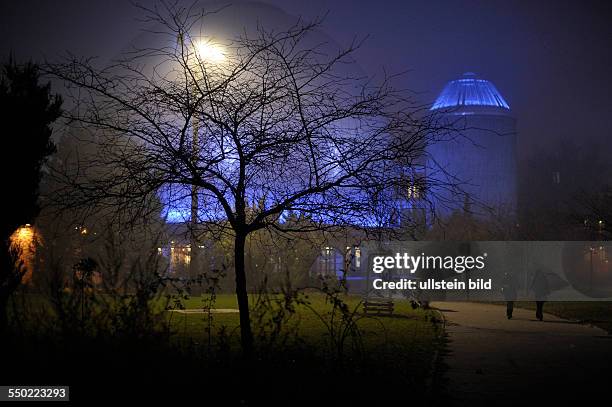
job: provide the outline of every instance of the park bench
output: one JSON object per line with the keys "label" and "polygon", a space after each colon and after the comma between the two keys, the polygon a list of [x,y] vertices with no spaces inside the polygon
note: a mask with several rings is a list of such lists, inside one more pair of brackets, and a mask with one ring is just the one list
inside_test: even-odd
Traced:
{"label": "park bench", "polygon": [[389,315],[393,314],[394,308],[394,304],[393,300],[387,299],[366,299],[363,305],[365,314],[384,315]]}

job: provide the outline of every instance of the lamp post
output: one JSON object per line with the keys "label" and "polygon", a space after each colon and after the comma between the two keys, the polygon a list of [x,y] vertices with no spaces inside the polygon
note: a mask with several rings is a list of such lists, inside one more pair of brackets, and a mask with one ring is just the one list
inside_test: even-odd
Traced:
{"label": "lamp post", "polygon": [[[207,39],[201,39],[192,42],[192,53],[196,60],[194,72],[195,79],[199,81],[203,73],[200,69],[203,64],[207,64],[216,65],[220,64],[225,60],[225,56],[221,47],[217,44]],[[191,190],[190,223],[190,246],[189,250],[190,262],[189,268],[191,277],[196,277],[199,267],[198,261],[199,247],[196,230],[198,222],[199,203],[198,196],[198,186],[193,182]],[[194,114],[191,119],[192,129],[192,153],[191,158],[193,167],[197,168],[200,151],[199,124],[199,118],[197,114]],[[182,34],[179,38],[182,48],[184,45]]]}
{"label": "lamp post", "polygon": [[[199,268],[198,261],[199,247],[197,239],[196,229],[198,221],[199,202],[198,201],[198,188],[196,184],[192,182],[191,195],[190,218],[190,239],[189,256],[190,262],[189,266],[190,272],[190,277],[195,277]],[[199,151],[199,121],[197,115],[194,115],[192,119],[192,164],[195,168],[197,166]]]}

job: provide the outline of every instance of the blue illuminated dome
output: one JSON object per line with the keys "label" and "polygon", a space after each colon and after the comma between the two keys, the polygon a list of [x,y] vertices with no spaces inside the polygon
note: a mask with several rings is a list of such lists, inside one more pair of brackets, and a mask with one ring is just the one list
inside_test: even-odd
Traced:
{"label": "blue illuminated dome", "polygon": [[461,108],[461,107],[474,106],[498,108],[509,110],[510,108],[508,104],[494,85],[490,81],[478,78],[474,73],[469,72],[464,74],[462,78],[450,81],[444,88],[430,110]]}
{"label": "blue illuminated dome", "polygon": [[[466,73],[461,78],[450,81],[444,88],[431,108],[436,114],[440,112],[439,118],[442,129],[435,140],[428,145],[428,173],[431,178],[439,177],[442,181],[440,188],[433,182],[430,188],[437,214],[441,217],[446,217],[469,206],[471,213],[483,219],[515,218],[517,203],[517,144],[516,121],[508,104],[491,82],[477,77],[472,73]],[[448,188],[449,183],[459,189]]]}

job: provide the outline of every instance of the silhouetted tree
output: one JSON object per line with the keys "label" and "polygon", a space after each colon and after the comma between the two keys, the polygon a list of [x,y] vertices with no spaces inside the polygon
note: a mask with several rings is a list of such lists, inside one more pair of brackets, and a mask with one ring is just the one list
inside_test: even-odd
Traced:
{"label": "silhouetted tree", "polygon": [[12,60],[0,67],[0,117],[3,146],[0,150],[3,179],[3,215],[0,220],[0,330],[6,326],[6,308],[9,297],[20,284],[24,269],[18,265],[18,250],[10,250],[10,237],[17,228],[26,224],[32,224],[39,211],[38,198],[40,181],[44,165],[47,159],[55,150],[55,146],[51,138],[52,132],[51,124],[61,115],[61,97],[51,94],[50,84],[39,84],[39,68],[33,62],[20,65]]}
{"label": "silhouetted tree", "polygon": [[[605,198],[605,194],[599,195],[610,177],[610,169],[605,145],[581,144],[572,139],[562,139],[551,148],[537,150],[525,164],[520,184],[518,233],[521,240],[577,240],[589,238],[583,221],[591,222],[600,220],[596,215],[604,208],[596,208],[600,199]],[[595,227],[600,228],[598,223]]]}
{"label": "silhouetted tree", "polygon": [[612,235],[612,187],[608,186],[602,186],[599,190],[593,191],[583,191],[575,196],[575,202],[574,209],[571,214],[571,218],[577,227],[583,227],[583,237],[593,240],[609,240]]}
{"label": "silhouetted tree", "polygon": [[[63,207],[86,209],[93,202],[108,212],[130,204],[134,209],[145,196],[160,194],[170,210],[191,209],[197,216],[197,232],[206,227],[233,238],[236,292],[240,313],[241,340],[245,356],[253,354],[253,337],[250,323],[245,264],[245,243],[249,234],[264,229],[281,233],[302,232],[343,227],[368,228],[381,224],[373,220],[373,196],[406,188],[404,170],[411,170],[423,156],[428,137],[435,131],[433,119],[405,93],[394,89],[386,76],[378,82],[346,74],[356,45],[333,53],[307,40],[318,24],[298,24],[284,31],[268,31],[260,27],[255,35],[243,34],[226,45],[222,63],[216,63],[207,52],[200,52],[194,26],[207,23],[202,12],[165,5],[149,10],[149,22],[159,23],[154,31],[161,46],[134,50],[122,60],[100,70],[91,60],[73,59],[46,67],[48,72],[74,90],[76,108],[70,112],[72,121],[97,132],[100,155],[82,158],[79,165],[54,174],[65,182],[66,188],[55,196]],[[309,222],[283,222],[284,213],[309,218]],[[96,171],[101,166],[115,171]],[[130,144],[129,151],[119,147]]]}

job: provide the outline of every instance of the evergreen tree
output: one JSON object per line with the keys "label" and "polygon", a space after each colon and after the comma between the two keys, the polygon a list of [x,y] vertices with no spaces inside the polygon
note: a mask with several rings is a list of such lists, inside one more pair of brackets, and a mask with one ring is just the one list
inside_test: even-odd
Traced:
{"label": "evergreen tree", "polygon": [[60,116],[62,100],[59,96],[51,94],[50,84],[40,84],[40,71],[34,63],[18,64],[12,59],[0,67],[0,118],[3,147],[0,151],[0,165],[2,169],[4,194],[2,205],[4,212],[0,219],[0,331],[6,326],[6,305],[11,294],[19,285],[23,276],[23,268],[18,263],[19,253],[11,249],[10,236],[20,227],[33,222],[39,211],[38,196],[43,167],[47,159],[56,149],[52,139],[52,123]]}

